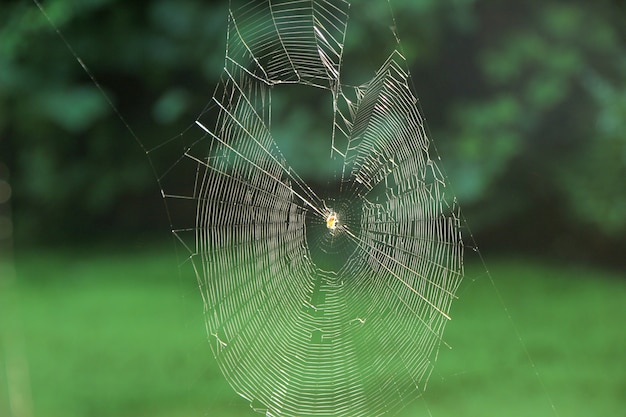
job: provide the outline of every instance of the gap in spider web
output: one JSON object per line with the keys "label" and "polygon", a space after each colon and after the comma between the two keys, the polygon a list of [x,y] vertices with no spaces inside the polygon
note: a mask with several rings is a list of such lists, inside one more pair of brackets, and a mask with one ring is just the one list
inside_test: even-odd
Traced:
{"label": "gap in spider web", "polygon": [[331,154],[333,118],[333,100],[332,93],[328,90],[302,85],[292,84],[278,85],[272,89],[272,110],[270,131],[279,149],[292,169],[306,182],[324,194],[324,190],[335,186],[336,181],[335,174],[339,171],[342,161],[337,158],[331,160]]}

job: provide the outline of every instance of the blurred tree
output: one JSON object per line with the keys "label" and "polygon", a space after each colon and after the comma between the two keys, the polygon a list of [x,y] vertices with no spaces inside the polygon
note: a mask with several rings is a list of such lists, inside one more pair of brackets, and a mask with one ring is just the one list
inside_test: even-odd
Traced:
{"label": "blurred tree", "polygon": [[[537,236],[541,235],[545,245],[561,246],[565,242],[598,242],[597,250],[624,248],[620,238],[626,231],[626,191],[623,184],[626,162],[626,11],[619,1],[567,2],[532,0],[512,3],[495,0],[391,0],[395,25],[386,1],[354,0],[346,39],[343,77],[345,83],[356,84],[367,81],[395,46],[393,32],[401,36],[403,52],[410,62],[414,89],[423,102],[429,126],[455,191],[475,230],[502,242],[518,241],[529,247],[540,247]],[[131,232],[149,228],[162,209],[149,165],[127,129],[33,3],[5,2],[0,7],[0,151],[12,170],[18,238],[29,240],[91,236],[96,222],[111,224],[105,232]],[[54,0],[45,3],[47,12],[125,119],[148,149],[185,130],[211,97],[222,68],[228,2],[209,2],[162,0],[143,2]],[[315,109],[328,108],[327,96],[310,93],[306,105],[298,109],[289,92],[276,91],[275,133],[286,148],[304,176],[316,176],[316,168],[327,155],[318,146],[330,133],[320,119],[329,116]],[[308,146],[311,152],[298,152]]]}
{"label": "blurred tree", "polygon": [[[14,176],[17,237],[29,241],[89,238],[99,231],[126,233],[148,228],[154,216],[162,216],[163,206],[158,202],[158,190],[146,160],[126,127],[117,117],[94,83],[78,64],[34,3],[16,2],[0,5],[3,29],[0,35],[0,150],[7,158]],[[106,0],[81,2],[59,0],[45,4],[46,11],[119,111],[149,147],[177,133],[182,119],[190,123],[211,92],[221,68],[226,18],[225,6],[202,5],[189,1],[159,1],[146,4],[117,2]]]}
{"label": "blurred tree", "polygon": [[626,91],[626,12],[617,2],[556,2],[530,1],[516,4],[494,1],[481,1],[473,10],[474,30],[460,42],[457,37],[451,44],[470,49],[471,61],[456,63],[454,73],[440,72],[453,84],[455,77],[463,77],[471,85],[458,87],[442,123],[432,127],[457,194],[463,206],[470,208],[472,222],[501,241],[520,242],[525,246],[544,250],[549,246],[580,245],[579,252],[594,254],[590,249],[597,242],[596,252],[610,249],[616,256],[624,247],[618,238],[626,233],[626,118],[624,112],[624,95]]}

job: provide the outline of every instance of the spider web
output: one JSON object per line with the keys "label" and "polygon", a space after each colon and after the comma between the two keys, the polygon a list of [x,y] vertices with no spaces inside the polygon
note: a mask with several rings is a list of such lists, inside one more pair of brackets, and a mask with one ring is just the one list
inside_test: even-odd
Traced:
{"label": "spider web", "polygon": [[[406,61],[396,49],[367,83],[354,87],[341,83],[342,59],[350,4],[341,0],[255,1],[241,5],[230,2],[225,64],[220,83],[193,127],[148,152],[167,165],[158,178],[171,215],[173,233],[187,250],[187,263],[194,268],[204,303],[207,329],[212,350],[225,377],[238,394],[268,416],[354,416],[392,414],[423,393],[435,361],[451,304],[463,276],[463,253],[458,208],[446,197],[444,177],[429,153],[429,143],[417,102],[409,85]],[[328,166],[337,167],[323,190],[313,187],[293,169],[272,136],[272,90],[282,84],[297,84],[321,89],[333,99],[332,135],[328,138]]]}

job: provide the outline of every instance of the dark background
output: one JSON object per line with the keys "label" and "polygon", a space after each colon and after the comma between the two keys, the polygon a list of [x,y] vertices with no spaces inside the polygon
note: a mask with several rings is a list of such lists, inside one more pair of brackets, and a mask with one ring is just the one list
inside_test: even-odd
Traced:
{"label": "dark background", "polygon": [[[396,0],[392,4],[403,48],[410,65],[414,87],[451,184],[481,247],[606,264],[623,264],[626,208],[626,9],[621,1],[526,1],[513,3],[493,0],[433,1]],[[82,243],[159,233],[168,228],[155,179],[147,159],[129,131],[37,8],[28,2],[6,2],[1,6],[0,79],[0,160],[13,188],[14,237],[18,247],[35,244]],[[148,146],[165,141],[190,125],[211,97],[223,65],[227,2],[168,1],[136,2],[58,0],[44,3],[49,15],[142,143]],[[354,2],[346,43],[344,80],[353,84],[366,81],[388,55],[391,18],[385,1],[368,3]],[[297,137],[327,134],[316,122],[317,98],[313,97],[300,108],[282,116],[281,129]],[[302,164],[302,177],[314,179],[315,171]]]}

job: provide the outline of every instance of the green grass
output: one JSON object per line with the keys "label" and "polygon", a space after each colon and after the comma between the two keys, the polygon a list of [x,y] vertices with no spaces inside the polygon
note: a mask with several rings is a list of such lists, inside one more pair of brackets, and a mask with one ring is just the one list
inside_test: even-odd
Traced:
{"label": "green grass", "polygon": [[[22,393],[31,386],[33,415],[49,417],[230,416],[258,416],[225,383],[212,356],[205,334],[200,297],[193,277],[180,277],[172,248],[133,248],[126,251],[64,250],[23,254],[17,261],[17,284],[0,313],[10,313],[10,320],[5,320],[4,357],[28,371],[28,379],[10,387]],[[502,259],[489,262],[490,270],[509,310],[504,309],[489,279],[480,268],[468,266],[468,278],[455,305],[444,338],[453,348],[443,348],[424,397],[406,407],[401,416],[514,416],[554,416],[548,395],[561,416],[622,416],[626,407],[626,357],[625,353],[626,281],[619,274],[569,266],[547,266],[537,262]],[[0,415],[9,415],[6,371],[0,368]],[[536,365],[533,369],[522,344]],[[512,323],[518,328],[523,344],[518,338]]]}

